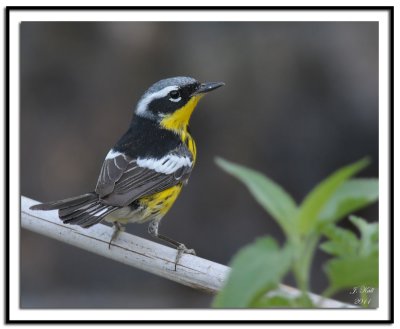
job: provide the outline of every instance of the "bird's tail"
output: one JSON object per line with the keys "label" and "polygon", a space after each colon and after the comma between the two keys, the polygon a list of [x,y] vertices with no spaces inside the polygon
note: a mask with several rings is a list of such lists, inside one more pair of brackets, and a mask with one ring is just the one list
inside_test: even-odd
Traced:
{"label": "bird's tail", "polygon": [[87,193],[79,196],[57,201],[39,204],[29,207],[33,210],[57,210],[60,218],[64,224],[69,224],[78,225],[82,227],[87,228],[102,221],[102,219],[110,213],[118,208],[104,204],[100,201],[98,195],[94,192],[91,193]]}

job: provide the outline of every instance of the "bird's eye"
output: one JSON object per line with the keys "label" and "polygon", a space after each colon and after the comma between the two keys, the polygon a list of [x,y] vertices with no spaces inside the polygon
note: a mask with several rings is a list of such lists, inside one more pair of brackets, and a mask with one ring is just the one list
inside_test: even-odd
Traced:
{"label": "bird's eye", "polygon": [[175,99],[176,99],[180,98],[180,94],[178,90],[172,90],[169,94],[170,98]]}
{"label": "bird's eye", "polygon": [[181,99],[180,92],[177,90],[172,90],[169,94],[169,100],[173,102],[179,102]]}

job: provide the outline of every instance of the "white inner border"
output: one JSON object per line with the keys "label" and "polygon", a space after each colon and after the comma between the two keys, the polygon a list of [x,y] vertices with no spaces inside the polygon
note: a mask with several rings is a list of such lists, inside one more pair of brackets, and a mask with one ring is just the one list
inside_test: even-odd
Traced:
{"label": "white inner border", "polygon": [[[388,107],[389,103],[388,94],[388,66],[389,18],[387,12],[381,11],[217,11],[102,11],[11,11],[10,18],[10,184],[10,320],[17,320],[159,320],[351,320],[387,320],[389,315],[388,294],[388,245],[387,241],[389,224],[388,193],[388,137]],[[380,271],[379,308],[375,310],[214,310],[210,309],[190,310],[140,310],[136,309],[120,310],[20,310],[19,305],[19,229],[19,204],[20,198],[19,191],[19,79],[19,25],[21,21],[189,21],[187,20],[202,21],[379,21],[379,165],[380,193],[379,213],[380,223]]]}

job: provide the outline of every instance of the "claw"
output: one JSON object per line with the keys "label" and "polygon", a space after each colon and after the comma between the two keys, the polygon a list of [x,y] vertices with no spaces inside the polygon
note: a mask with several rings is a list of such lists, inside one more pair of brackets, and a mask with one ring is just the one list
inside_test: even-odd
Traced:
{"label": "claw", "polygon": [[188,249],[184,244],[180,244],[177,249],[177,253],[175,261],[175,266],[174,271],[176,271],[177,265],[179,261],[184,253],[193,255],[197,255],[196,254],[194,249]]}
{"label": "claw", "polygon": [[110,240],[108,244],[108,250],[109,248],[110,250],[112,241],[116,239],[116,238],[120,232],[125,230],[123,226],[117,222],[114,222],[113,225],[113,233]]}

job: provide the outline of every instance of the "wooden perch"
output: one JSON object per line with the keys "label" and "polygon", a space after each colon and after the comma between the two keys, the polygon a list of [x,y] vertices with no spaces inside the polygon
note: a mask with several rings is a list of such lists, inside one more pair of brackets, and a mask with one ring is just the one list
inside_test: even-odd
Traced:
{"label": "wooden perch", "polygon": [[[39,203],[22,195],[21,200],[21,224],[23,228],[75,246],[100,255],[166,278],[199,290],[211,293],[215,293],[220,290],[231,268],[193,255],[184,254],[180,260],[175,270],[176,249],[171,248],[124,232],[120,233],[109,249],[108,245],[112,232],[112,228],[106,225],[98,224],[88,229],[84,229],[78,226],[64,225],[58,217],[57,211],[34,211],[29,209],[30,205]],[[350,308],[355,306],[326,298],[319,306],[326,308]],[[290,296],[296,296],[300,293],[297,289],[284,285],[280,285],[279,291]],[[321,297],[310,293],[311,299],[316,303],[321,302]]]}

